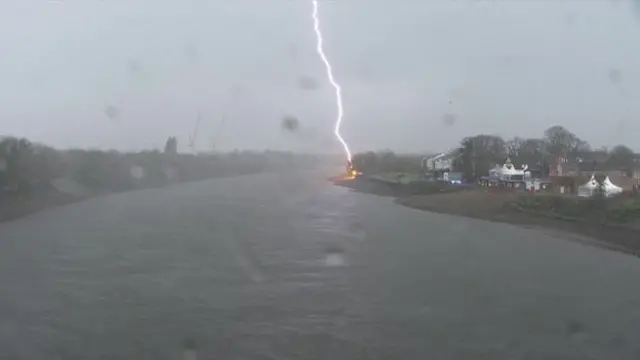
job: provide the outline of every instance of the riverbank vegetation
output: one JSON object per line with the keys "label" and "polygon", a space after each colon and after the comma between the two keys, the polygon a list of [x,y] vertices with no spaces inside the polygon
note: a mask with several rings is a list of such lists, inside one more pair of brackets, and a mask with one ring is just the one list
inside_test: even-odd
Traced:
{"label": "riverbank vegetation", "polygon": [[169,137],[163,150],[155,149],[136,152],[128,152],[74,149],[62,150],[39,144],[35,144],[23,138],[9,137],[1,137],[0,142],[0,220],[31,212],[37,209],[55,205],[95,195],[153,187],[159,187],[181,182],[203,180],[208,178],[256,173],[266,171],[315,166],[321,159],[317,156],[274,151],[255,152],[251,151],[236,151],[227,153],[205,154],[184,154],[178,153],[177,139]]}
{"label": "riverbank vegetation", "polygon": [[[560,156],[566,159],[570,162],[580,158],[582,169],[596,171],[604,165],[613,166],[621,171],[632,172],[634,168],[640,169],[638,161],[640,157],[628,146],[620,144],[611,148],[603,147],[595,149],[584,139],[562,126],[556,125],[545,130],[541,137],[528,138],[518,137],[507,139],[497,135],[487,134],[479,134],[462,138],[460,142],[449,149],[441,149],[451,157],[451,171],[462,173],[464,181],[473,182],[486,175],[497,163],[503,163],[508,156],[514,164],[526,165],[543,177],[548,177]],[[354,165],[365,174],[400,173],[418,174],[424,172],[422,160],[439,152],[416,154],[397,154],[390,150],[375,152],[371,151],[354,154],[353,159]]]}
{"label": "riverbank vegetation", "polygon": [[597,224],[627,225],[636,226],[640,216],[640,198],[631,194],[624,194],[616,197],[606,198],[602,196],[598,196],[593,198],[581,198],[556,194],[542,194],[540,195],[519,195],[517,199],[513,204],[518,210],[544,216],[555,217],[569,221],[586,222]]}
{"label": "riverbank vegetation", "polygon": [[[547,129],[541,138],[524,138],[516,137],[508,140],[496,135],[481,134],[467,137],[447,152],[442,153],[447,162],[440,162],[442,172],[458,172],[469,186],[460,186],[425,180],[428,176],[424,160],[433,159],[435,154],[408,155],[396,154],[390,151],[361,153],[354,156],[354,165],[365,175],[358,179],[340,184],[356,191],[394,197],[396,202],[411,208],[493,221],[558,229],[567,232],[594,237],[607,244],[640,254],[640,199],[636,191],[630,191],[640,178],[640,156],[627,146],[621,144],[610,148],[593,149],[589,143],[562,126],[554,126]],[[593,174],[602,179],[609,177],[627,191],[621,195],[610,198],[601,195],[587,199],[579,198],[574,194],[561,194],[552,190],[535,194],[504,188],[487,188],[475,186],[478,180],[489,175],[489,170],[504,162],[508,158],[518,167],[526,165],[534,177],[548,181],[573,179],[573,184],[583,184]],[[567,185],[559,181],[558,187]]]}

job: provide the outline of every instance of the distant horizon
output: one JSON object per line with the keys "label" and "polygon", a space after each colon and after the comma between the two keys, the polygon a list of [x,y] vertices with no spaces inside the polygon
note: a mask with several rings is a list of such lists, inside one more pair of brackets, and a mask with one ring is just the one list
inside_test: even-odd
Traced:
{"label": "distant horizon", "polygon": [[[332,156],[346,156],[346,154],[338,149],[325,151],[317,150],[292,149],[284,148],[265,148],[251,147],[199,149],[196,146],[197,152],[190,151],[189,146],[184,144],[189,142],[185,140],[181,142],[178,136],[178,149],[180,154],[195,154],[230,153],[237,151],[266,152],[264,151],[285,152],[299,154],[308,154]],[[42,141],[37,141],[29,138],[7,134],[0,134],[0,139],[8,137],[23,138],[34,144],[53,148],[60,151],[73,150],[80,150],[115,151],[123,153],[131,153],[157,150],[163,152],[166,139],[154,146],[129,148],[107,148],[96,146],[90,146],[86,147],[78,146],[55,146]],[[429,156],[435,154],[451,151],[459,147],[461,143],[457,143],[445,148],[436,150],[412,151],[401,150],[390,148],[364,149],[351,149],[354,155],[369,152],[379,153],[390,151],[397,155],[418,155]],[[618,145],[625,145],[637,153],[640,153],[639,149],[631,144],[623,144],[618,143],[605,146],[591,146],[593,151],[605,149],[610,149]],[[527,138],[520,136],[516,136],[508,138],[495,134],[482,134],[499,136],[506,141],[515,138]],[[470,135],[460,138],[461,142],[465,137],[470,136],[481,135],[479,134]],[[543,135],[538,137],[530,137],[537,139],[544,139]],[[339,144],[337,138],[335,143]],[[590,143],[589,140],[583,139]],[[339,148],[336,144],[335,148]]]}

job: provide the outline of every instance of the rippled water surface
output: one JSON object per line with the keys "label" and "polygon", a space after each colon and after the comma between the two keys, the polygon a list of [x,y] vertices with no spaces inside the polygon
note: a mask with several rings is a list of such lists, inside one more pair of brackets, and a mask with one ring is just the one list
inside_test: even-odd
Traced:
{"label": "rippled water surface", "polygon": [[267,174],[230,178],[108,196],[50,210],[0,226],[0,359],[181,359],[190,354],[202,359],[640,359],[640,302],[640,259],[589,247],[533,230],[412,210],[393,204],[392,199],[354,193],[326,182],[327,173],[309,172],[283,175]]}

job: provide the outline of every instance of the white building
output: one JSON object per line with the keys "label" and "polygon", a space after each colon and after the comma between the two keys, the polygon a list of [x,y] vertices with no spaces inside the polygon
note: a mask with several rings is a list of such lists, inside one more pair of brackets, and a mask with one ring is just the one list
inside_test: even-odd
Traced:
{"label": "white building", "polygon": [[458,155],[456,151],[452,151],[447,153],[441,153],[431,156],[423,157],[421,161],[422,170],[431,172],[436,171],[451,171],[453,168],[453,163],[457,156]]}
{"label": "white building", "polygon": [[530,173],[528,170],[528,166],[524,165],[519,169],[514,166],[509,157],[508,156],[505,162],[501,167],[499,164],[496,164],[494,168],[489,170],[489,178],[492,179],[504,181],[524,181],[530,179]]}

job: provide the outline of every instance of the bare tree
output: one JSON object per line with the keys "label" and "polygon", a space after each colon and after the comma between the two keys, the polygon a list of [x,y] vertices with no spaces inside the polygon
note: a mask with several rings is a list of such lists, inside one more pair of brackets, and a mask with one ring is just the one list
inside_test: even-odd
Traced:
{"label": "bare tree", "polygon": [[560,125],[556,125],[545,130],[545,138],[547,145],[547,149],[552,155],[565,156],[574,153],[584,151],[588,151],[591,149],[589,144],[567,129]]}

